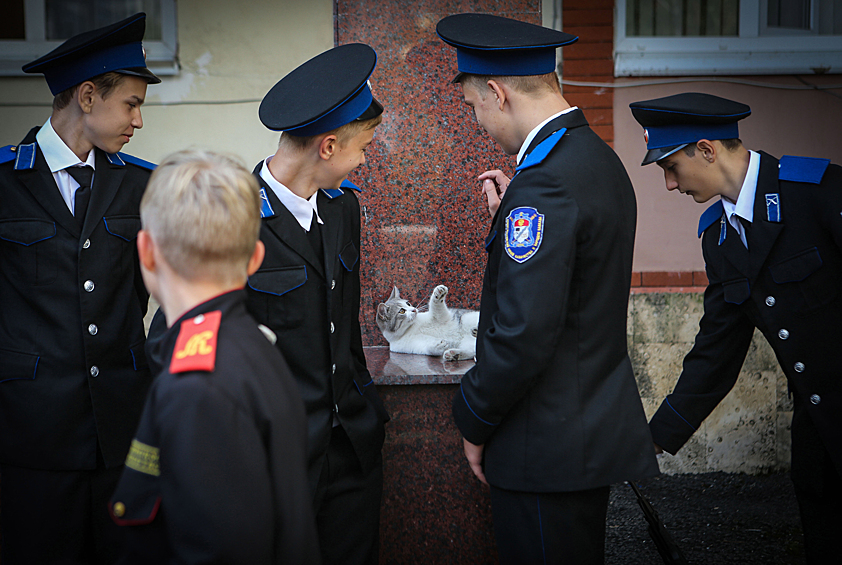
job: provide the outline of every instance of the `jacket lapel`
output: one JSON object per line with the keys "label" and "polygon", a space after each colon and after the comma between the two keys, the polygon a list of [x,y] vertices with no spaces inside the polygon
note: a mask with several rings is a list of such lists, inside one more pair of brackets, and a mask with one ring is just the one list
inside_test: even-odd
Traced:
{"label": "jacket lapel", "polygon": [[[42,153],[39,147],[36,152],[34,167],[16,171],[18,178],[34,197],[39,204],[63,227],[72,234],[80,235],[78,224],[61,195]],[[38,128],[34,128],[20,144],[23,145],[35,142],[35,134]]]}
{"label": "jacket lapel", "polygon": [[91,199],[82,230],[82,237],[87,238],[95,228],[115,198],[126,172],[125,165],[117,165],[110,162],[103,151],[95,148],[95,169],[93,185],[91,191]]}
{"label": "jacket lapel", "polygon": [[777,237],[783,229],[783,223],[769,221],[767,216],[766,201],[766,189],[761,191],[761,187],[778,187],[778,160],[766,154],[761,154],[760,168],[754,205],[752,229],[748,238],[750,262],[747,274],[750,280],[754,280],[758,275],[776,241]]}
{"label": "jacket lapel", "polygon": [[[259,175],[259,167],[256,171],[256,175],[268,198],[275,215],[267,218],[263,218],[263,222],[276,237],[281,242],[291,250],[300,256],[317,272],[324,277],[325,273],[324,267],[314,251],[303,229],[289,210],[284,206],[271,189]],[[257,166],[262,167],[262,163]]]}

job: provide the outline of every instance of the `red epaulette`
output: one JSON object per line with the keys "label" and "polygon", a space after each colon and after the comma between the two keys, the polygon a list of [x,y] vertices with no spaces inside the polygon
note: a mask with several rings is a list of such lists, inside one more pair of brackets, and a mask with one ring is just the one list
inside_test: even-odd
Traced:
{"label": "red epaulette", "polygon": [[211,372],[215,369],[217,337],[221,319],[221,311],[212,311],[182,322],[170,365],[170,373],[175,374],[191,371],[204,371]]}

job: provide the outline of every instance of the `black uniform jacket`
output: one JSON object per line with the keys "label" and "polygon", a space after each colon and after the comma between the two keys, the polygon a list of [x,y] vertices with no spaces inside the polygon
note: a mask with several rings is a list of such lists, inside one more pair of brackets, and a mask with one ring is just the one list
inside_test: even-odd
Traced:
{"label": "black uniform jacket", "polygon": [[260,237],[266,248],[265,258],[259,270],[249,278],[247,307],[254,317],[277,334],[277,345],[298,383],[308,419],[309,475],[311,490],[315,492],[330,438],[334,414],[349,436],[364,472],[370,471],[378,461],[385,435],[384,423],[388,418],[367,368],[362,346],[359,319],[360,291],[360,210],[356,195],[350,190],[318,191],[318,211],[325,224],[321,226],[324,256],[318,259],[304,231],[293,216],[259,177],[262,162],[254,169],[274,214],[262,220]]}
{"label": "black uniform jacket", "polygon": [[[555,492],[583,490],[658,474],[658,468],[627,350],[626,323],[636,219],[636,204],[632,186],[620,160],[589,127],[581,110],[575,110],[551,121],[537,134],[509,186],[486,241],[488,261],[483,284],[476,366],[465,375],[453,403],[455,421],[467,441],[485,445],[485,475],[490,484],[501,488],[531,492]],[[508,255],[507,243],[514,222],[506,219],[530,207],[540,214],[543,233],[536,251],[520,263]],[[553,135],[567,128],[558,141]],[[542,161],[535,156],[548,152]]]}
{"label": "black uniform jacket", "polygon": [[150,174],[149,169],[129,162],[130,156],[95,151],[96,167],[88,212],[82,230],[62,198],[35,139],[35,127],[17,148],[6,149],[0,167],[0,402],[0,463],[41,469],[74,470],[95,468],[98,441],[107,467],[123,464],[151,381],[145,358],[143,320],[149,299],[139,271],[135,238],[140,228],[139,204]]}
{"label": "black uniform jacket", "polygon": [[[842,378],[839,366],[839,349],[842,337],[842,167],[832,164],[811,179],[790,172],[793,167],[762,152],[752,226],[747,236],[748,251],[723,215],[719,201],[706,212],[700,227],[709,285],[705,291],[703,315],[693,349],[685,358],[683,370],[675,389],[664,401],[649,425],[655,442],[671,453],[676,453],[735,384],[756,326],[773,348],[797,401],[805,404],[837,469],[842,473]],[[820,160],[796,158],[788,163],[810,165]]]}
{"label": "black uniform jacket", "polygon": [[246,311],[244,290],[226,293],[199,305],[182,316],[160,338],[165,368],[152,386],[123,475],[110,503],[113,520],[127,528],[126,561],[133,563],[180,563],[317,564],[320,558],[306,476],[306,427],[303,406],[286,364]]}

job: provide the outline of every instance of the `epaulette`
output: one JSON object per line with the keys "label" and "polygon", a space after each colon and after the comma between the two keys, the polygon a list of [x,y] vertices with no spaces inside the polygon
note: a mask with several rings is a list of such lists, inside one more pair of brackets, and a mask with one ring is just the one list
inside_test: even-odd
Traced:
{"label": "epaulette", "polygon": [[346,178],[347,179],[343,180],[340,186],[343,188],[351,189],[361,193],[362,192],[361,188]]}
{"label": "epaulette", "polygon": [[[157,167],[157,164],[152,163],[136,157],[121,152],[116,154],[109,154],[109,161],[112,155],[121,159],[125,162],[130,163],[145,169],[152,171]],[[120,163],[112,163],[115,164],[122,164]]]}
{"label": "epaulette", "polygon": [[203,371],[212,372],[215,367],[218,331],[221,321],[221,311],[213,311],[182,321],[169,369],[171,374],[196,371]]}
{"label": "epaulette", "polygon": [[28,170],[34,168],[37,151],[37,142],[18,146],[15,151],[16,157],[14,169],[17,170]]}
{"label": "epaulette", "polygon": [[333,199],[343,195],[344,191],[340,188],[334,189],[320,189],[328,198]]}
{"label": "epaulette", "polygon": [[566,128],[562,128],[548,137],[535,147],[526,157],[521,164],[517,166],[516,171],[518,172],[527,168],[540,164],[548,155],[551,151],[558,143],[566,131]]}
{"label": "epaulette", "polygon": [[721,218],[723,213],[723,205],[721,200],[718,201],[706,209],[700,218],[698,229],[698,237],[700,238],[706,229]]}
{"label": "epaulette", "polygon": [[808,157],[782,156],[779,162],[779,180],[795,182],[800,182],[816,184],[820,183],[825,171],[830,163],[829,159],[814,158]]}
{"label": "epaulette", "polygon": [[10,145],[0,148],[0,165],[11,161],[15,159],[16,155],[16,146],[12,145]]}

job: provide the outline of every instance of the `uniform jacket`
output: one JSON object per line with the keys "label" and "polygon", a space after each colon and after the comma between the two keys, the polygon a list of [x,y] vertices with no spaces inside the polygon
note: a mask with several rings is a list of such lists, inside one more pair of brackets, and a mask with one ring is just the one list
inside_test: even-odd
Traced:
{"label": "uniform jacket", "polygon": [[838,470],[842,471],[842,380],[840,376],[838,351],[842,338],[842,203],[842,168],[824,160],[785,157],[780,161],[762,151],[752,226],[747,236],[748,251],[723,215],[720,201],[703,214],[700,231],[709,285],[705,291],[704,312],[694,346],[685,359],[682,373],[674,390],[662,404],[650,423],[654,441],[672,454],[677,451],[732,388],[742,367],[755,327],[761,331],[774,350],[797,401],[805,404]]}
{"label": "uniform jacket", "polygon": [[[466,440],[484,447],[485,475],[490,484],[501,488],[531,492],[555,492],[583,490],[659,473],[627,350],[626,323],[636,219],[636,204],[632,186],[618,156],[591,130],[579,109],[550,121],[535,137],[509,186],[486,241],[488,261],[483,283],[476,366],[466,373],[452,405],[456,422]],[[541,225],[533,234],[535,251],[518,251],[509,243],[518,237],[513,228],[522,212]]]}
{"label": "uniform jacket", "polygon": [[261,268],[248,280],[248,310],[258,321],[277,333],[277,344],[299,386],[308,419],[309,476],[311,489],[315,492],[330,437],[334,414],[347,433],[364,471],[369,472],[378,461],[385,435],[384,423],[388,418],[366,366],[359,323],[360,285],[360,212],[357,198],[351,190],[320,190],[318,197],[319,214],[323,220],[322,231],[324,257],[319,260],[300,225],[259,176],[262,162],[254,169],[268,202],[259,237],[267,249]]}
{"label": "uniform jacket", "polygon": [[167,330],[160,340],[165,368],[153,384],[121,479],[110,504],[113,520],[127,528],[126,555],[129,563],[187,563],[310,564],[319,562],[319,551],[306,476],[306,427],[303,407],[296,386],[284,361],[245,310],[245,292],[241,290],[221,295],[188,311]]}
{"label": "uniform jacket", "polygon": [[143,320],[149,300],[139,270],[135,240],[140,227],[139,204],[150,174],[149,167],[133,164],[139,161],[122,154],[107,154],[96,148],[96,171],[86,220],[81,231],[60,194],[35,139],[35,127],[17,148],[6,148],[0,166],[0,340],[0,463],[43,469],[79,470],[95,468],[98,441],[107,467],[123,464],[151,381],[145,358]]}

